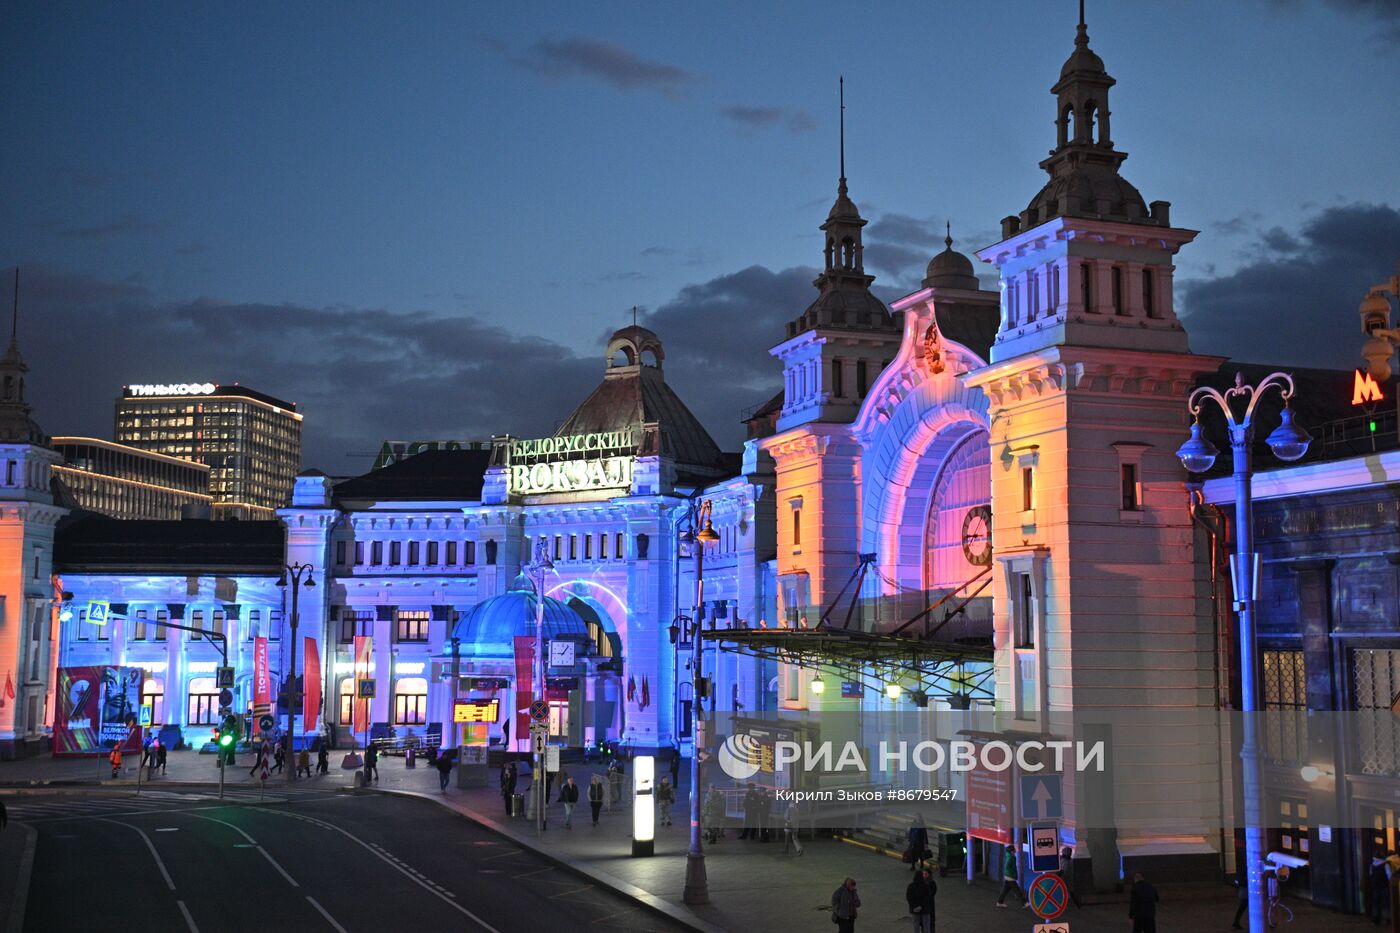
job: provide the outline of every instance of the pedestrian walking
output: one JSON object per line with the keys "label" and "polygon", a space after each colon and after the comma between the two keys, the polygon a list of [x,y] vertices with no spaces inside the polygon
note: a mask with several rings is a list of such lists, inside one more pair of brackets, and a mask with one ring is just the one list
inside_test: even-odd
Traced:
{"label": "pedestrian walking", "polygon": [[750,782],[742,799],[743,824],[744,828],[739,839],[749,839],[756,838],[755,824],[757,817],[757,792],[754,784]]}
{"label": "pedestrian walking", "polygon": [[566,777],[560,789],[560,800],[563,806],[565,818],[564,823],[565,829],[572,829],[572,813],[579,799],[579,789],[572,777]]}
{"label": "pedestrian walking", "polygon": [[853,933],[859,908],[861,904],[857,891],[857,883],[853,878],[847,877],[842,884],[833,894],[831,898],[831,907],[838,929],[838,933]]}
{"label": "pedestrian walking", "polygon": [[439,751],[435,765],[439,773],[440,789],[445,794],[448,787],[450,774],[453,762],[451,750],[443,749]]}
{"label": "pedestrian walking", "polygon": [[153,747],[154,735],[148,735],[143,742],[142,758],[138,767],[143,767],[147,768],[148,772],[154,761],[154,751]]}
{"label": "pedestrian walking", "polygon": [[791,801],[786,809],[784,817],[784,854],[788,853],[789,847],[795,848],[795,855],[799,857],[803,855],[803,848],[797,831],[799,816],[797,801]]}
{"label": "pedestrian walking", "polygon": [[621,763],[615,759],[608,764],[607,777],[609,788],[610,808],[619,805],[622,799],[623,787],[623,769]]}
{"label": "pedestrian walking", "polygon": [[907,833],[907,847],[903,857],[911,866],[911,871],[917,874],[921,867],[923,862],[932,855],[929,845],[929,836],[922,814],[916,814],[912,825]]}
{"label": "pedestrian walking", "polygon": [[156,748],[156,763],[162,776],[166,773],[167,757],[167,746],[163,743],[158,742]]}
{"label": "pedestrian walking", "polygon": [[501,769],[500,788],[504,801],[505,811],[508,817],[512,815],[512,802],[518,779],[514,762],[506,762]]}
{"label": "pedestrian walking", "polygon": [[148,757],[147,771],[148,779],[154,776],[157,769],[160,756],[161,744],[158,737],[153,737],[147,748],[146,757],[142,759],[145,764]]}
{"label": "pedestrian walking", "polygon": [[250,776],[254,775],[266,766],[271,752],[271,746],[265,739],[260,746],[255,757],[255,761],[249,772]]}
{"label": "pedestrian walking", "polygon": [[759,838],[762,843],[767,843],[770,838],[770,834],[772,818],[772,811],[775,803],[775,799],[766,788],[759,788],[757,801],[758,807],[758,828]]}
{"label": "pedestrian walking", "polygon": [[600,813],[605,799],[605,788],[601,777],[595,773],[591,778],[587,792],[593,827],[598,825]]}
{"label": "pedestrian walking", "polygon": [[[544,797],[545,804],[548,805],[552,800],[554,780],[556,776],[555,772],[551,772],[546,769],[544,777],[545,782]],[[542,762],[541,769],[546,767]]]}
{"label": "pedestrian walking", "polygon": [[274,753],[274,771],[279,773],[283,771],[286,755],[286,751],[284,743],[280,741],[276,743]]}
{"label": "pedestrian walking", "polygon": [[930,871],[925,867],[916,872],[914,880],[906,887],[906,899],[911,917],[914,933],[934,933],[936,884],[933,880]]}
{"label": "pedestrian walking", "polygon": [[0,800],[0,831],[2,831],[6,828],[8,821],[8,815],[3,800]]}
{"label": "pedestrian walking", "polygon": [[1083,906],[1075,891],[1072,883],[1073,871],[1072,846],[1063,846],[1059,855],[1059,876],[1064,882],[1071,901],[1078,910]]}
{"label": "pedestrian walking", "polygon": [[371,743],[367,746],[364,758],[364,783],[367,784],[371,782],[371,774],[373,780],[377,782],[379,776],[377,764],[379,755],[379,751],[375,745]]}
{"label": "pedestrian walking", "polygon": [[317,773],[322,774],[327,774],[329,765],[329,756],[327,743],[323,736],[318,746],[317,761]]}
{"label": "pedestrian walking", "polygon": [[1129,918],[1133,921],[1132,933],[1156,933],[1155,914],[1159,897],[1155,887],[1146,880],[1141,872],[1134,874],[1134,882],[1130,892]]}
{"label": "pedestrian walking", "polygon": [[671,782],[673,787],[679,787],[679,775],[681,764],[681,753],[678,746],[673,746],[670,757],[670,768]]}
{"label": "pedestrian walking", "polygon": [[312,775],[311,763],[309,750],[305,747],[298,753],[296,774],[299,778],[304,773],[305,777],[309,779]]}
{"label": "pedestrian walking", "polygon": [[997,908],[1006,908],[1005,899],[1009,893],[1015,893],[1024,908],[1029,906],[1024,894],[1018,882],[1018,866],[1016,850],[1013,846],[1006,846],[1003,862],[1003,883],[996,904]]}
{"label": "pedestrian walking", "polygon": [[672,809],[676,798],[674,786],[670,782],[668,778],[663,778],[657,790],[657,802],[660,813],[659,825],[668,826],[672,825]]}
{"label": "pedestrian walking", "polygon": [[109,760],[112,770],[111,777],[114,779],[118,777],[122,769],[123,759],[122,752],[119,745],[114,747],[109,755]]}

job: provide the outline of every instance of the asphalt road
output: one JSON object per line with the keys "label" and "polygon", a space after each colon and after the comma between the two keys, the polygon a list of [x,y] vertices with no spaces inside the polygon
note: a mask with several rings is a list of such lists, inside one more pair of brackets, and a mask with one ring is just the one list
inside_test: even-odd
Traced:
{"label": "asphalt road", "polygon": [[379,933],[402,930],[533,931],[545,930],[670,931],[681,928],[429,802],[410,798],[279,791],[280,803],[221,803],[206,792],[182,793],[172,789],[157,796],[101,793],[6,797],[12,822],[28,823],[39,831],[23,930],[41,933],[60,931],[266,931],[277,929]]}

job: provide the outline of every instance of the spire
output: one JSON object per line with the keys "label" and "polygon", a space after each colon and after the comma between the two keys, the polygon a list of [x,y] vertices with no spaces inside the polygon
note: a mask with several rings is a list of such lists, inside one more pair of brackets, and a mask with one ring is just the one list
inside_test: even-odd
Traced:
{"label": "spire", "polygon": [[946,230],[945,243],[945,247],[951,251],[954,240],[951,236],[951,221],[945,221]]}
{"label": "spire", "polygon": [[12,312],[12,326],[10,346],[17,350],[17,329],[18,307],[19,281],[19,268],[17,264],[15,271]]}
{"label": "spire", "polygon": [[840,168],[839,175],[839,189],[844,192],[846,185],[846,180],[844,152],[844,77],[843,75],[839,77],[839,161]]}
{"label": "spire", "polygon": [[19,271],[16,267],[13,296],[11,338],[8,348],[0,359],[0,443],[22,443],[47,445],[48,439],[31,417],[32,408],[25,399],[25,383],[28,370],[20,352],[17,339],[18,299]]}

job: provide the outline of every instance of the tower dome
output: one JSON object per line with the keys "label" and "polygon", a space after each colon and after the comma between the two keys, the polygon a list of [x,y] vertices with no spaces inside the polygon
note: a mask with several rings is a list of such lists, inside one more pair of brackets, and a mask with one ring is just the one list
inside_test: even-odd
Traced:
{"label": "tower dome", "polygon": [[924,288],[935,287],[977,290],[980,286],[969,258],[953,249],[953,240],[949,223],[945,240],[945,250],[935,255],[928,264],[925,277],[921,283]]}
{"label": "tower dome", "polygon": [[[506,593],[488,599],[476,605],[460,618],[453,630],[452,637],[459,639],[462,653],[474,657],[507,657],[514,653],[514,637],[534,637],[536,633],[537,596],[534,584],[526,574],[521,573],[514,579]],[[589,637],[587,624],[577,612],[559,600],[546,596],[544,600],[543,637],[548,640],[564,640],[587,641]]]}

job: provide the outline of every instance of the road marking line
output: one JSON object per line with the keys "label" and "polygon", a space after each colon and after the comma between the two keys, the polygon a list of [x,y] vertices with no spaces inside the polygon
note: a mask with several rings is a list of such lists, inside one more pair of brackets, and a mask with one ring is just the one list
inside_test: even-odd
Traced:
{"label": "road marking line", "polygon": [[338,933],[348,933],[314,898],[309,895],[305,898],[326,920]]}
{"label": "road marking line", "polygon": [[[141,836],[157,865],[168,887],[173,892],[176,888],[172,879],[149,836],[142,830],[134,825],[106,818],[95,818],[95,821],[108,822],[134,830]],[[191,919],[190,922],[191,930],[197,930]],[[189,919],[188,911],[185,918]]]}
{"label": "road marking line", "polygon": [[[370,844],[340,827],[309,817],[300,816],[296,817],[324,828],[338,832],[350,839],[403,874],[407,878],[441,899],[445,903],[452,907],[484,929],[493,933],[502,933],[476,915],[414,876],[392,860],[379,852]],[[281,811],[268,809],[267,813],[282,816],[286,815]]]}
{"label": "road marking line", "polygon": [[35,854],[39,834],[37,829],[30,825],[16,822],[24,829],[26,835],[15,887],[9,921],[6,928],[8,933],[19,933],[23,930]]}
{"label": "road marking line", "polygon": [[198,933],[198,928],[194,921],[190,912],[186,906],[183,900],[176,900],[177,905],[184,918],[191,933]]}
{"label": "road marking line", "polygon": [[236,831],[249,843],[259,851],[264,857],[284,878],[293,887],[299,887],[299,885],[290,875],[275,859],[271,854],[246,832],[241,828],[231,823],[211,817],[186,812],[186,815],[223,825]]}

